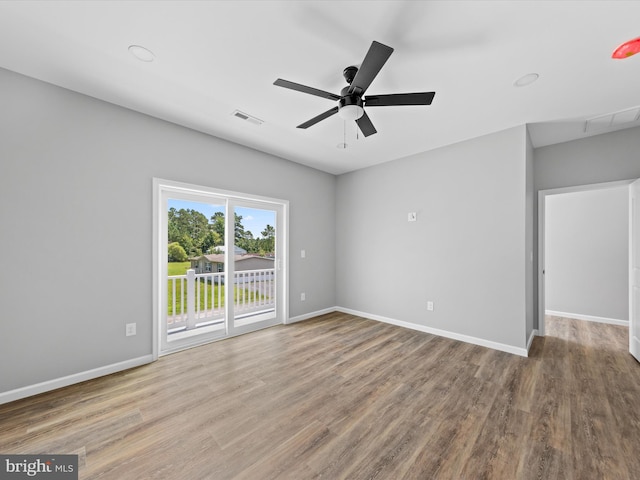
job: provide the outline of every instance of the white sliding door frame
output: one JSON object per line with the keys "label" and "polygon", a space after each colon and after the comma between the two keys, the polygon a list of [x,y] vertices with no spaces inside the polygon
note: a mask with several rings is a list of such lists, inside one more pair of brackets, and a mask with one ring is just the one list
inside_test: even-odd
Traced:
{"label": "white sliding door frame", "polygon": [[[153,185],[153,332],[152,351],[154,360],[167,352],[162,352],[162,336],[166,334],[166,328],[161,328],[161,320],[166,307],[167,249],[166,235],[167,231],[167,197],[178,198],[188,198],[205,202],[209,199],[218,202],[225,202],[227,209],[225,233],[225,245],[231,245],[234,231],[234,205],[248,205],[265,208],[271,208],[277,212],[276,239],[276,319],[265,326],[288,322],[288,218],[289,202],[285,200],[219,189],[158,178],[153,178]],[[206,336],[202,344],[239,334],[246,333],[247,329],[226,327],[224,336]],[[233,295],[233,289],[225,289],[226,324],[233,323],[233,318],[229,317]],[[234,248],[225,248],[225,262],[227,273],[233,276]],[[188,348],[196,345],[187,345],[182,348]]]}

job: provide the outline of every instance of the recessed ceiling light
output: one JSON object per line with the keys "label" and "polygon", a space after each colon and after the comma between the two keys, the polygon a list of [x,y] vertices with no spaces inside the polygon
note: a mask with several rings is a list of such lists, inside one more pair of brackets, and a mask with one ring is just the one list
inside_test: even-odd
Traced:
{"label": "recessed ceiling light", "polygon": [[131,54],[138,59],[145,62],[151,62],[155,59],[155,55],[151,51],[144,47],[137,45],[132,45],[127,48]]}
{"label": "recessed ceiling light", "polygon": [[618,59],[622,59],[627,58],[635,54],[640,52],[640,37],[626,42],[617,47],[613,53],[611,58]]}
{"label": "recessed ceiling light", "polygon": [[518,79],[514,82],[514,86],[519,87],[521,87],[529,85],[536,81],[539,78],[539,74],[535,73],[530,73],[526,75],[525,75]]}

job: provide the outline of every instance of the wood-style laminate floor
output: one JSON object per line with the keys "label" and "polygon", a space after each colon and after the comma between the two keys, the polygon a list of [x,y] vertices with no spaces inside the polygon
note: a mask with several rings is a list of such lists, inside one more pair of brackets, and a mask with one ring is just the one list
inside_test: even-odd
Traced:
{"label": "wood-style laminate floor", "polygon": [[548,337],[534,339],[529,359],[340,313],[334,313],[289,326],[279,326],[167,356],[156,363],[0,406],[0,453],[74,453],[80,456],[80,479],[166,479],[437,479],[640,479],[640,365],[627,352],[627,328],[551,317],[547,322]]}

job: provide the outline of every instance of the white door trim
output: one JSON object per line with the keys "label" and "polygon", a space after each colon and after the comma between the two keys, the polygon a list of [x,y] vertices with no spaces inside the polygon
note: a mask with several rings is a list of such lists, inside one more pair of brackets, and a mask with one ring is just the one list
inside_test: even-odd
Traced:
{"label": "white door trim", "polygon": [[545,233],[546,197],[553,195],[613,188],[623,186],[627,186],[634,182],[634,179],[593,184],[542,190],[538,190],[538,336],[545,336],[545,277],[544,273],[545,269]]}
{"label": "white door trim", "polygon": [[629,351],[636,360],[640,361],[640,327],[640,299],[636,293],[640,286],[640,250],[640,178],[631,184],[629,188]]}

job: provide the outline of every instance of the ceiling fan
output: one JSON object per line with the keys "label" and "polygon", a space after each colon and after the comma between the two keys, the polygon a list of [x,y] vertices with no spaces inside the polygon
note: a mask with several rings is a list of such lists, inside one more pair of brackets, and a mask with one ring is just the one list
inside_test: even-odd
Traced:
{"label": "ceiling fan", "polygon": [[305,129],[337,113],[343,120],[355,120],[359,128],[365,137],[377,133],[376,129],[365,111],[363,107],[386,106],[421,105],[431,105],[436,92],[407,93],[363,96],[366,91],[394,50],[390,47],[376,41],[373,41],[359,69],[353,65],[344,69],[343,75],[349,85],[342,89],[340,95],[335,94],[282,79],[277,79],[273,84],[278,86],[336,101],[338,105],[323,113],[297,126],[297,128]]}

